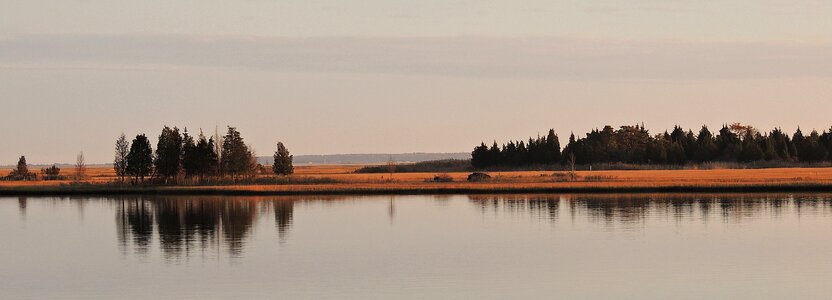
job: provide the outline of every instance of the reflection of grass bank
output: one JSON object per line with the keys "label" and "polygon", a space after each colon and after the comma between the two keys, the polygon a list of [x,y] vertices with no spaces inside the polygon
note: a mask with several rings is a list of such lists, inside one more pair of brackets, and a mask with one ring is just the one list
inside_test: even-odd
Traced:
{"label": "reflection of grass bank", "polygon": [[552,183],[399,183],[352,183],[328,184],[202,186],[152,186],[144,187],[88,184],[43,186],[0,186],[0,195],[220,195],[339,195],[362,194],[479,194],[542,193],[743,193],[766,192],[832,192],[832,183],[755,183],[751,184],[731,183],[715,183],[706,185],[646,183],[642,184],[621,182],[615,183],[584,182]]}

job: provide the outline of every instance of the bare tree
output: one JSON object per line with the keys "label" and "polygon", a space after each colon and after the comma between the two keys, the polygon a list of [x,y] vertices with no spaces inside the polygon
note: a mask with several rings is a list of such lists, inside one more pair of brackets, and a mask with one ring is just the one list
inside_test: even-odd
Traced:
{"label": "bare tree", "polygon": [[115,151],[115,157],[113,166],[117,176],[122,184],[124,182],[125,177],[127,174],[127,159],[129,152],[130,144],[123,132],[119,137],[116,142]]}
{"label": "bare tree", "polygon": [[75,168],[75,179],[76,181],[80,181],[86,178],[86,169],[87,169],[83,152],[80,152],[77,157],[76,159]]}
{"label": "bare tree", "polygon": [[570,167],[569,178],[569,179],[573,181],[577,179],[577,175],[575,170],[576,158],[575,154],[570,152],[568,158],[568,162]]}
{"label": "bare tree", "polygon": [[391,154],[387,163],[387,166],[390,178],[389,178],[392,182],[393,178],[393,173],[395,172],[396,168],[396,163],[393,159]]}
{"label": "bare tree", "polygon": [[223,172],[222,158],[224,139],[224,137],[220,135],[218,131],[218,127],[215,126],[215,132],[213,137],[214,145],[214,151],[216,154],[216,176],[221,177],[223,176],[224,170]]}
{"label": "bare tree", "polygon": [[750,125],[743,125],[740,123],[732,123],[729,127],[731,131],[735,133],[740,139],[744,139],[747,136],[755,136],[758,134],[758,130],[752,126]]}

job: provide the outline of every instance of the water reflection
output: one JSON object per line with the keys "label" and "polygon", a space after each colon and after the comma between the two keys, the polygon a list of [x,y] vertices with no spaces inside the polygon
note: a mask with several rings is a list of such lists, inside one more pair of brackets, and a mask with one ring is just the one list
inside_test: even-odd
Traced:
{"label": "water reflection", "polygon": [[[220,197],[126,197],[101,199],[77,198],[61,198],[52,200],[59,202],[68,201],[77,208],[79,216],[83,219],[85,206],[102,204],[114,210],[118,248],[125,255],[148,256],[150,252],[158,251],[165,259],[175,261],[195,255],[217,257],[222,254],[231,257],[242,257],[256,226],[273,222],[275,237],[282,244],[288,244],[299,205],[320,203],[320,209],[332,211],[369,204],[386,206],[385,212],[391,224],[395,223],[398,215],[409,217],[419,213],[408,209],[419,199],[427,201],[421,207],[475,209],[482,215],[495,220],[519,217],[552,224],[561,222],[594,224],[610,230],[642,230],[650,220],[669,220],[678,224],[694,222],[705,224],[715,222],[737,224],[763,217],[779,218],[784,215],[832,215],[832,194],[742,194],[678,195],[658,194],[588,195],[499,195],[380,197]],[[24,218],[32,206],[26,197],[18,197],[17,204],[20,216]],[[310,222],[314,224],[320,216],[307,213]],[[372,209],[359,209],[369,214],[379,213]]]}
{"label": "water reflection", "polygon": [[474,195],[468,196],[469,202],[476,206],[483,214],[529,215],[554,222],[559,218],[561,205],[565,206],[568,211],[570,219],[585,218],[592,222],[601,222],[611,226],[616,225],[632,225],[641,223],[648,218],[672,218],[678,221],[697,219],[707,223],[715,216],[727,223],[738,223],[746,219],[755,218],[765,214],[775,217],[792,211],[798,215],[807,213],[816,214],[822,213],[827,214],[832,213],[832,195],[824,194],[723,194],[701,195],[682,194],[676,195],[661,194],[653,195],[636,194],[590,195]]}
{"label": "water reflection", "polygon": [[25,217],[26,213],[27,203],[27,198],[25,197],[19,197],[18,200],[18,206],[19,214],[21,217]]}
{"label": "water reflection", "polygon": [[13,299],[146,298],[148,285],[162,298],[266,298],[270,297],[360,299],[377,296],[427,298],[541,298],[558,294],[561,298],[622,299],[673,299],[691,295],[706,299],[748,295],[755,299],[828,299],[824,283],[831,279],[832,265],[827,258],[832,245],[825,237],[832,222],[832,194],[576,195],[529,195],[364,196],[332,197],[80,197],[76,198],[18,197],[0,198],[1,265],[0,286],[3,297]]}
{"label": "water reflection", "polygon": [[555,195],[471,195],[468,200],[484,213],[490,213],[496,214],[503,213],[513,215],[517,215],[527,213],[537,217],[553,221],[558,218],[561,196]]}
{"label": "water reflection", "polygon": [[278,237],[282,242],[288,237],[293,221],[295,203],[300,200],[289,198],[216,197],[160,197],[146,198],[117,198],[116,221],[119,247],[126,254],[131,249],[137,254],[143,255],[148,253],[155,240],[165,257],[169,259],[188,257],[196,251],[203,253],[207,250],[222,250],[231,256],[239,256],[243,253],[246,240],[251,233],[258,216],[273,214]]}

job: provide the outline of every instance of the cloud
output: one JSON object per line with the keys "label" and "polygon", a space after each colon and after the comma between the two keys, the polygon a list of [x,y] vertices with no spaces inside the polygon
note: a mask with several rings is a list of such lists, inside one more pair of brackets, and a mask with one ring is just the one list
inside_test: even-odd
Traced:
{"label": "cloud", "polygon": [[707,43],[664,41],[614,41],[552,37],[530,38],[454,37],[395,38],[367,37],[266,38],[260,37],[131,35],[127,36],[75,35],[30,35],[0,39],[0,68],[143,70],[173,71],[189,68],[235,69],[282,72],[331,72],[480,77],[559,79],[568,80],[592,80],[645,79],[672,80],[749,79],[814,77],[832,77],[832,45],[772,43]]}

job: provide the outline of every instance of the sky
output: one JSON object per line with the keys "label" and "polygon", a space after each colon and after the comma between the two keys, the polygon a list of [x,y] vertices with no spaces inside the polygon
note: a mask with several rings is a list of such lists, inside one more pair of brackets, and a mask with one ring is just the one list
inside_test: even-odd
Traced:
{"label": "sky", "polygon": [[564,142],[571,131],[579,135],[604,125],[645,124],[654,134],[678,124],[688,129],[739,121],[765,129],[829,129],[832,119],[832,2],[808,0],[703,1],[647,0],[619,1],[499,1],[297,0],[194,1],[0,0],[0,165],[14,164],[24,154],[30,163],[72,162],[82,150],[90,163],[112,162],[114,141],[122,132],[131,137],[144,132],[154,141],[165,124],[208,134],[234,125],[259,155],[271,155],[280,140],[295,154],[438,152],[468,152],[481,141],[520,139],[555,129]]}

